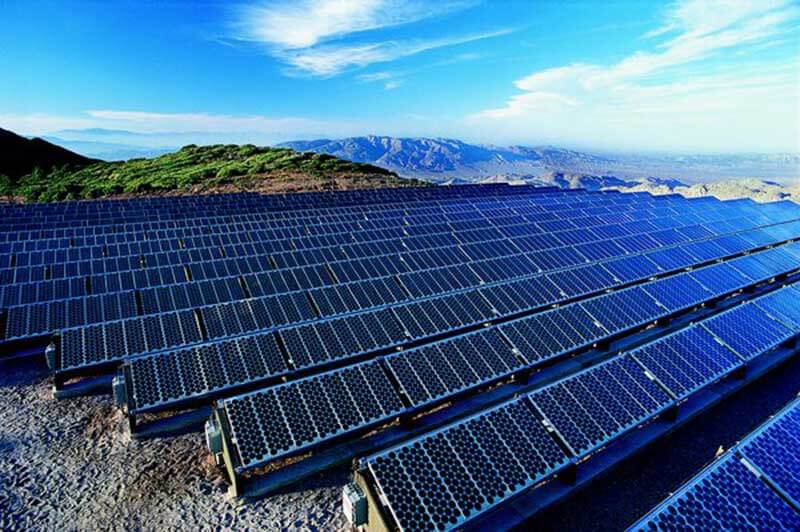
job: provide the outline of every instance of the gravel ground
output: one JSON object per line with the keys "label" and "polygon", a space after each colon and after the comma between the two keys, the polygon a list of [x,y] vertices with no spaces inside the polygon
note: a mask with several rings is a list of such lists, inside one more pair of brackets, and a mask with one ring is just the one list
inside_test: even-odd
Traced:
{"label": "gravel ground", "polygon": [[[347,468],[336,469],[257,503],[238,505],[226,495],[227,484],[206,453],[202,434],[196,433],[168,439],[137,441],[128,436],[123,417],[111,404],[110,396],[101,396],[55,401],[50,392],[51,381],[42,369],[0,365],[0,530],[217,530],[221,529],[302,530],[343,530],[347,525],[340,511],[340,492],[347,479]],[[664,440],[653,445],[641,457],[628,462],[606,478],[536,518],[532,525],[541,530],[623,530],[709,462],[720,445],[726,448],[753,430],[800,391],[800,357],[751,385]]]}
{"label": "gravel ground", "polygon": [[0,364],[0,530],[209,530],[213,529],[316,530],[342,530],[346,523],[340,511],[340,492],[348,476],[345,468],[308,481],[267,499],[247,505],[238,505],[226,495],[227,486],[206,452],[202,434],[196,433],[168,439],[141,441],[132,440],[127,433],[123,416],[111,404],[110,396],[101,396],[55,401],[50,392],[51,381],[42,369]]}

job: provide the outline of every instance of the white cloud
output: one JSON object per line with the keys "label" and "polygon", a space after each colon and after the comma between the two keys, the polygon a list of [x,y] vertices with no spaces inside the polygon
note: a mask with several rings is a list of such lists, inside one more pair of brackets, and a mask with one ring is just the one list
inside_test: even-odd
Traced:
{"label": "white cloud", "polygon": [[387,71],[379,71],[357,75],[355,79],[365,83],[373,83],[378,82],[383,83],[384,89],[391,90],[405,84],[407,78],[414,75],[427,70],[444,67],[460,63],[478,60],[484,57],[482,54],[471,52],[457,54],[445,59],[421,65],[411,69]]}
{"label": "white cloud", "polygon": [[30,135],[42,135],[63,129],[80,129],[97,127],[97,121],[83,116],[63,116],[39,113],[21,115],[19,114],[0,114],[0,128],[7,129],[19,134]]}
{"label": "white cloud", "polygon": [[447,36],[425,39],[387,40],[363,39],[361,33],[415,22],[439,16],[474,5],[478,0],[441,0],[434,2],[418,0],[275,0],[247,6],[239,11],[235,29],[237,38],[263,45],[268,53],[291,67],[287,72],[291,74],[330,77],[351,69],[363,67],[375,63],[384,63],[437,48],[447,47],[505,34],[508,30],[463,36]]}
{"label": "white cloud", "polygon": [[665,24],[658,28],[647,33],[644,37],[653,37],[677,31],[681,33],[680,39],[686,40],[709,35],[734,26],[739,23],[772,11],[785,8],[788,3],[784,0],[684,0],[673,4],[668,11]]}
{"label": "white cloud", "polygon": [[414,0],[276,0],[243,7],[239,13],[239,19],[236,25],[240,38],[259,42],[285,49],[296,49],[312,47],[321,42],[349,34],[415,22],[467,7],[475,2],[445,0],[434,2]]}
{"label": "white cloud", "polygon": [[792,30],[791,24],[798,18],[798,8],[787,1],[685,0],[672,5],[662,26],[644,35],[649,40],[658,39],[652,51],[638,51],[612,65],[578,63],[541,70],[514,82],[514,86],[521,92],[509,98],[502,107],[484,110],[471,117],[469,121],[509,132],[542,138],[556,136],[578,138],[588,130],[614,126],[604,135],[610,140],[632,146],[667,147],[697,143],[699,149],[721,149],[727,143],[739,143],[724,151],[752,148],[772,150],[800,150],[800,139],[797,124],[800,119],[800,80],[797,75],[800,64],[796,55],[791,53],[767,63],[756,55],[743,61],[739,52],[786,38]]}
{"label": "white cloud", "polygon": [[381,71],[379,72],[369,73],[358,75],[357,79],[364,82],[376,82],[389,80],[394,78],[395,74],[388,72]]}
{"label": "white cloud", "polygon": [[389,62],[430,50],[463,44],[507,34],[512,30],[501,30],[492,32],[462,36],[424,40],[402,41],[390,41],[361,44],[333,44],[281,52],[279,56],[299,72],[321,77],[334,76],[352,68],[364,67],[371,64]]}
{"label": "white cloud", "polygon": [[88,110],[87,115],[98,120],[115,124],[115,127],[122,127],[139,132],[188,131],[233,132],[250,131],[267,132],[285,129],[318,128],[323,124],[317,121],[303,118],[290,117],[274,118],[260,115],[242,116],[225,115],[202,113],[164,113],[109,110]]}

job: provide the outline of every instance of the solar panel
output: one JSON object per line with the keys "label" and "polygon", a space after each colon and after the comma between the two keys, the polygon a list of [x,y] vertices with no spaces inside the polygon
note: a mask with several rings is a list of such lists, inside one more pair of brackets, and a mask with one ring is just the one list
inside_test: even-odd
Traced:
{"label": "solar panel", "polygon": [[716,289],[726,291],[734,291],[750,284],[753,280],[748,277],[726,263],[722,263],[713,268],[704,268],[691,272],[690,276],[707,290],[712,289]]}
{"label": "solar panel", "polygon": [[792,501],[796,509],[800,507],[800,455],[797,451],[800,447],[800,402],[796,401],[791,403],[771,420],[742,442],[736,451],[763,475],[768,478],[772,485],[782,496]]}
{"label": "solar panel", "polygon": [[797,510],[800,491],[800,464],[796,450],[800,442],[800,402],[794,401],[742,442],[728,451],[682,487],[678,491],[635,524],[630,530],[724,529],[791,530],[800,527],[800,514]]}
{"label": "solar panel", "polygon": [[800,515],[770,489],[743,464],[736,460],[724,460],[714,464],[684,488],[645,523],[636,526],[641,530],[677,530],[682,529],[723,530],[790,530],[800,528]]}
{"label": "solar panel", "polygon": [[743,361],[704,330],[694,327],[665,338],[662,342],[647,345],[633,352],[632,356],[658,378],[672,393],[675,398],[684,398],[711,382],[733,370]]}
{"label": "solar panel", "polygon": [[779,291],[759,299],[755,304],[759,308],[771,317],[790,329],[796,329],[800,327],[800,305],[797,304],[800,295],[797,291],[787,290],[785,291]]}
{"label": "solar panel", "polygon": [[713,295],[712,291],[707,289],[690,276],[677,276],[660,280],[650,284],[644,290],[650,295],[661,305],[671,311],[675,311],[693,306],[699,304],[708,299]]}
{"label": "solar panel", "polygon": [[603,265],[617,278],[624,282],[629,282],[638,279],[645,278],[656,275],[662,272],[662,269],[645,255],[639,256],[631,256],[607,262]]}
{"label": "solar panel", "polygon": [[[511,374],[525,365],[537,364],[591,345],[611,336],[646,324],[670,313],[658,304],[639,286],[512,321],[499,327],[500,333],[510,347],[475,350],[471,338],[485,337],[490,331],[439,343],[426,352],[434,353],[452,344],[470,369],[478,378],[477,384],[467,376],[455,379],[445,366],[431,369],[435,355],[424,354],[413,360],[414,351],[390,358],[390,369],[398,373],[397,380],[404,386],[413,403],[427,403]],[[384,350],[458,326],[469,314],[463,311],[446,318],[443,311],[451,306],[446,298],[434,305],[430,300],[380,310],[376,313],[364,313],[298,327],[284,328],[277,332],[286,355],[287,372],[341,362]],[[730,370],[731,359],[720,362],[705,362],[698,366],[702,371],[700,375],[694,370],[684,387],[670,381],[677,395],[705,383],[704,377],[710,375],[716,378]],[[243,382],[231,380],[222,380],[204,390],[204,395],[215,394]],[[693,349],[707,349],[707,356],[719,356],[718,344],[707,345],[695,338]],[[491,307],[476,305],[475,320],[489,320],[493,315]],[[135,412],[148,409],[138,401],[135,382],[128,408]],[[269,373],[252,374],[251,380],[262,381],[273,375]],[[470,300],[463,295],[448,296],[451,303]],[[680,354],[691,363],[695,362],[693,350]],[[419,361],[420,367],[401,375],[408,365]],[[219,357],[214,350],[201,351],[201,356]],[[175,357],[174,353],[167,351],[153,356]],[[488,357],[490,353],[504,354],[501,358]],[[190,398],[189,394],[176,398],[176,402]],[[651,361],[655,369],[662,370],[656,361]],[[674,374],[686,380],[680,369]],[[668,360],[674,351],[667,346]],[[505,345],[493,339],[491,345]],[[716,264],[705,268],[718,268],[724,265]],[[672,378],[667,371],[664,380]]]}
{"label": "solar panel", "polygon": [[[570,457],[582,460],[614,443],[622,435],[663,413],[670,407],[730,372],[745,361],[704,328],[705,320],[630,351],[464,420],[454,422],[437,431],[410,440],[392,449],[364,458],[360,466],[369,470],[371,482],[386,510],[398,527],[417,527],[425,524],[444,529],[456,528],[491,508],[497,507],[522,489],[526,489],[557,471],[557,466],[532,468],[539,475],[532,479],[527,473],[532,469],[521,466],[523,457],[542,457],[538,450],[542,440],[551,445],[559,443],[569,452],[558,450],[556,464],[566,464]],[[449,498],[434,502],[424,497],[409,506],[408,499],[397,495],[421,488],[414,482],[445,482],[440,470],[426,458],[431,438],[443,439],[441,435],[459,435],[461,445],[451,445],[443,455],[449,463],[472,464],[488,481],[476,490],[446,485]],[[508,430],[508,439],[498,440],[497,431],[488,432],[474,421],[511,408],[524,411],[532,422],[530,430]],[[792,524],[782,499],[760,493],[736,470],[729,473],[750,490],[758,504],[769,508],[769,514],[777,525]],[[419,379],[418,365],[410,359],[395,355],[403,364],[395,364],[401,382],[415,382],[403,389],[413,399],[430,391],[426,378]],[[731,525],[724,513],[702,522],[714,529],[714,524]],[[468,475],[447,471],[454,483],[473,474],[467,467]],[[796,287],[787,287],[761,298],[766,299],[794,291]],[[484,448],[501,448],[500,454],[478,453]],[[440,386],[446,383],[430,364],[427,371],[438,377]],[[542,439],[532,443],[529,434],[538,432]],[[418,464],[429,471],[424,473],[407,464]],[[727,495],[718,494],[722,499],[712,504],[723,504]],[[791,487],[795,477],[784,480]],[[481,501],[477,494],[489,493]],[[442,504],[451,510],[444,514]],[[754,523],[744,518],[739,523]]]}
{"label": "solar panel", "polygon": [[639,287],[635,287],[630,289],[612,293],[602,297],[591,300],[581,304],[583,308],[594,320],[603,325],[606,330],[612,333],[623,331],[638,325],[653,321],[669,312],[658,305],[654,299]]}
{"label": "solar panel", "polygon": [[[667,394],[646,377],[643,369],[636,366],[627,356],[602,366],[578,374],[573,377],[551,385],[531,394],[530,400],[546,420],[561,436],[574,454],[581,455],[600,447],[613,438],[667,407],[672,401]],[[627,402],[636,401],[636,397],[647,397],[647,409],[636,409],[637,418],[618,402],[600,403],[599,396],[608,398],[611,393]],[[614,375],[623,375],[621,380]]]}
{"label": "solar panel", "polygon": [[[282,456],[290,455],[296,450],[306,448],[317,442],[341,435],[356,426],[367,425],[374,420],[386,418],[401,411],[403,406],[399,397],[378,365],[373,363],[350,368],[340,373],[302,379],[239,398],[230,399],[223,404],[235,429],[234,437],[243,468]],[[361,391],[358,396],[353,395],[358,387]]]}
{"label": "solar panel", "polygon": [[706,329],[721,339],[744,359],[748,359],[755,355],[784,341],[797,333],[797,327],[792,330],[769,316],[757,306],[750,304],[745,304],[720,315],[703,324]]}
{"label": "solar panel", "polygon": [[401,528],[411,530],[434,528],[442,530],[452,528],[493,506],[497,501],[534,484],[566,465],[568,459],[551,438],[525,401],[501,406],[469,419],[458,425],[434,432],[418,441],[415,445],[391,449],[372,458],[368,466],[383,488],[383,492]]}

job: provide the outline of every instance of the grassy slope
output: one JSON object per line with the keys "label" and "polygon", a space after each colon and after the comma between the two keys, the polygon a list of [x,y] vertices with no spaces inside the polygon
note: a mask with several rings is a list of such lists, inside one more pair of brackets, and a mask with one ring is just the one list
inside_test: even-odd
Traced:
{"label": "grassy slope", "polygon": [[392,172],[370,165],[344,161],[328,155],[296,152],[286,148],[261,148],[251,145],[221,145],[198,147],[191,144],[176,152],[149,159],[136,159],[123,162],[99,162],[80,168],[66,167],[48,172],[37,170],[24,177],[9,190],[3,191],[7,195],[20,196],[29,201],[53,201],[69,199],[121,196],[249,190],[264,192],[278,192],[320,190],[335,184],[335,188],[372,188],[382,186],[405,186],[422,184],[413,180],[402,179]]}

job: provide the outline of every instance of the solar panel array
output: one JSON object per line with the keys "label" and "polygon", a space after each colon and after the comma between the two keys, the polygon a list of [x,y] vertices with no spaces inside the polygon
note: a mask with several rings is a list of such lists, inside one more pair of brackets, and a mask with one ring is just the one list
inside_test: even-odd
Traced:
{"label": "solar panel array", "polygon": [[[706,213],[716,220],[716,233],[738,229],[733,237],[725,233],[708,239],[706,229],[684,230],[704,236],[704,252],[688,252],[674,245],[659,245],[660,250],[642,254],[622,252],[623,258],[571,271],[556,270],[573,261],[556,257],[551,264],[543,262],[538,266],[530,263],[530,256],[560,250],[568,255],[577,252],[571,247],[561,247],[508,257],[426,268],[406,273],[386,269],[387,260],[376,261],[383,271],[361,274],[375,277],[314,289],[323,277],[293,274],[292,281],[276,287],[275,278],[295,269],[266,271],[262,276],[227,279],[213,287],[190,281],[169,286],[169,293],[140,290],[131,296],[104,297],[102,303],[73,298],[46,304],[22,307],[19,312],[9,311],[8,331],[44,326],[33,323],[54,323],[67,314],[89,321],[102,321],[100,309],[109,314],[131,313],[135,307],[140,315],[133,319],[108,321],[98,326],[68,328],[61,331],[61,358],[58,370],[74,370],[168,348],[312,319],[356,312],[365,308],[383,307],[396,303],[516,280],[532,279],[536,289],[551,293],[548,303],[557,302],[561,294],[573,293],[587,282],[608,283],[609,278],[619,283],[730,254],[748,250],[765,242],[775,243],[794,237],[800,230],[800,224],[792,221],[755,230],[740,230],[767,221],[759,216],[745,220],[742,211],[731,206],[736,224]],[[247,302],[197,306],[201,300],[234,298],[247,294]],[[396,256],[406,265],[422,252]],[[159,311],[157,300],[162,308],[194,307],[194,311]],[[318,266],[332,272],[341,263],[333,262]],[[346,261],[350,269],[372,258]],[[126,341],[121,347],[116,340],[121,331]],[[94,318],[86,317],[88,308],[94,309]],[[619,228],[631,222],[602,226]],[[440,263],[449,254],[438,253]],[[508,237],[511,245],[519,240],[514,237]],[[78,310],[69,313],[70,304]],[[454,231],[453,235],[463,238],[462,234]],[[584,256],[580,265],[590,260]],[[500,294],[499,286],[493,293]]]}
{"label": "solar panel array", "polygon": [[655,509],[633,526],[631,530],[800,530],[800,429],[800,400],[795,400],[768,422],[701,472]]}
{"label": "solar panel array", "polygon": [[[721,296],[724,292],[706,288],[693,279],[699,274],[734,266],[738,261],[732,261],[731,266],[720,264],[563,306],[506,323],[325,373],[224,400],[219,407],[225,412],[241,462],[241,470],[253,469],[284,455],[293,454],[348,432],[389,421],[403,410],[403,401],[411,410],[442,401],[464,391],[486,385],[525,369],[531,369],[551,360],[697,304],[701,300]],[[344,424],[330,421],[354,410],[350,399],[362,386],[362,382],[348,382],[346,378],[356,368],[374,375],[376,381],[367,380],[368,388],[380,389],[376,396],[391,398],[391,407],[373,415],[349,419]],[[319,435],[310,439],[295,438],[293,445],[279,445],[270,434],[261,434],[254,428],[259,426],[257,411],[259,403],[269,403],[283,409],[283,420],[284,432],[294,431]],[[278,392],[295,389],[301,397],[309,389],[313,394],[321,386],[324,396],[330,397],[333,416],[318,408],[297,409],[295,404],[284,405]],[[736,330],[745,322],[750,323],[755,319],[772,320],[758,309],[745,305],[720,316]],[[167,398],[154,387],[137,386],[134,379],[135,411],[176,398]],[[687,283],[694,283],[698,292],[678,303],[672,295],[667,306],[651,296],[648,292],[680,293]],[[788,329],[776,321],[771,328],[762,330],[758,338],[764,345],[785,341]],[[152,382],[162,358],[152,357],[133,360],[130,367],[136,372],[146,369],[147,382]],[[210,387],[203,388],[195,372],[183,372],[179,361],[173,371],[174,379],[194,382],[199,392],[207,393]],[[786,257],[786,262],[772,271],[772,276],[800,268],[800,253]],[[786,250],[774,249],[737,260],[755,260]],[[682,342],[697,343],[709,337],[698,332]],[[386,374],[398,385],[393,389],[386,386]],[[235,375],[246,380],[248,367]],[[737,288],[755,283],[753,279],[746,279]],[[273,435],[281,442],[287,443],[282,433]],[[221,349],[233,349],[233,344],[222,344]],[[711,351],[717,344],[706,345],[710,355]],[[650,359],[649,351],[638,356]],[[653,362],[656,372],[662,367]]]}
{"label": "solar panel array", "polygon": [[[251,208],[270,212],[303,209],[332,209],[340,210],[344,207],[355,207],[351,211],[356,212],[364,206],[386,203],[404,204],[451,198],[483,197],[518,193],[501,184],[466,185],[457,187],[416,187],[296,193],[262,195],[257,193],[247,193],[162,197],[148,197],[119,200],[97,200],[34,204],[0,204],[0,212],[3,216],[2,230],[30,230],[32,225],[47,224],[43,229],[46,237],[53,229],[52,222],[65,222],[72,226],[80,226],[134,221],[169,220],[198,217],[198,212],[204,217],[210,212],[221,215],[228,214],[232,205],[240,212]],[[537,192],[551,192],[559,189],[551,187],[535,187]],[[307,218],[306,213],[295,214],[294,218]],[[8,240],[19,240],[12,235]],[[286,217],[292,217],[290,212]]]}
{"label": "solar panel array", "polygon": [[[154,377],[164,370],[199,384],[193,390],[171,398],[177,400],[275,376],[294,373],[328,363],[345,361],[372,352],[383,350],[471,324],[481,323],[504,316],[513,315],[522,309],[543,308],[548,301],[537,284],[526,283],[526,286],[503,287],[505,292],[521,296],[534,306],[498,310],[491,297],[480,297],[497,292],[485,289],[379,310],[301,326],[282,328],[276,334],[271,332],[235,338],[196,348],[162,352],[132,360],[124,366],[131,379],[132,392],[129,407],[133,410],[144,410],[149,406],[163,406],[167,390],[158,391]],[[485,330],[473,334],[478,338],[492,337],[492,345],[498,345],[502,336],[509,349],[494,349],[506,359],[502,364],[493,363],[491,372],[481,365],[477,369],[482,382],[596,342],[697,304],[704,300],[764,280],[742,275],[735,286],[705,288],[696,279],[730,270],[736,272],[742,263],[773,261],[769,269],[769,277],[799,269],[800,246],[793,244],[786,247],[774,249],[651,283],[642,288],[634,287],[514,321],[500,327],[498,332]],[[274,364],[268,367],[253,361],[257,366],[244,371],[228,372],[228,378],[217,372],[213,381],[198,374],[199,366],[209,365],[227,367],[226,357],[243,358],[246,364],[252,359],[237,354],[251,352],[255,341],[272,346]],[[464,350],[460,337],[421,348],[424,353],[435,352],[454,342]],[[404,367],[405,353],[387,358],[389,368]],[[285,365],[277,355],[279,342],[287,355]],[[474,380],[470,375],[466,381],[457,380],[462,387]],[[420,395],[404,390],[411,400]],[[536,331],[545,329],[552,331],[538,336]],[[450,318],[443,317],[442,312],[449,312]],[[398,375],[399,383],[408,382]]]}
{"label": "solar panel array", "polygon": [[[656,417],[676,402],[684,399],[764,352],[736,351],[731,347],[731,335],[711,333],[708,328],[709,320],[704,320],[533,392],[363,460],[399,528],[404,530],[451,529],[489,510],[518,493],[554,476],[573,460],[582,460],[639,425]],[[795,302],[800,295],[800,285],[792,285],[732,309],[729,314],[739,327],[746,327],[751,314],[762,314],[781,326],[783,342],[800,334],[800,325],[785,326],[760,308]]]}
{"label": "solar panel array", "polygon": [[[632,255],[622,259],[652,266],[622,273],[618,268],[606,268],[604,263],[572,269],[486,284],[474,289],[457,289],[447,296],[417,298],[406,304],[396,304],[393,299],[367,311],[352,311],[337,319],[320,319],[311,324],[288,327],[286,321],[267,328],[251,317],[248,303],[238,306],[242,313],[236,314],[237,305],[228,305],[233,329],[216,326],[209,328],[207,340],[236,337],[194,349],[165,350],[160,348],[151,356],[137,358],[126,365],[125,371],[133,388],[129,408],[140,411],[193,397],[206,396],[235,387],[365,356],[383,350],[395,348],[492,320],[498,320],[580,296],[612,288],[645,276],[668,271],[669,266],[659,266],[641,255]],[[733,263],[733,282],[744,286],[797,267],[797,247],[793,245],[758,257],[745,257]],[[197,375],[199,366],[226,367],[225,357],[239,356],[225,353],[250,352],[254,341],[281,345],[285,363],[265,367],[259,360],[250,361],[256,370],[214,371],[212,376]],[[761,230],[749,243],[743,238],[739,252],[764,245],[764,237],[774,245],[796,235],[795,222]],[[171,388],[167,393],[160,392],[153,381],[160,368],[196,385],[182,394]],[[595,309],[595,314],[624,315],[628,302],[610,298],[600,302],[612,307]],[[96,353],[93,363],[109,361],[101,349],[64,349],[64,353]],[[707,261],[708,256],[690,258],[679,263],[684,267]],[[774,264],[757,269],[744,263],[770,261]],[[740,269],[759,270],[751,276],[740,273]],[[660,309],[648,315],[654,320],[661,316]],[[315,308],[323,308],[312,290]],[[729,254],[721,250],[714,258],[719,259]],[[176,335],[171,344],[179,344],[183,340]],[[612,328],[617,331],[624,323],[614,323]],[[214,316],[213,324],[223,322]],[[68,331],[61,340],[68,341]],[[119,324],[109,324],[118,329]]]}
{"label": "solar panel array", "polygon": [[[230,449],[226,459],[236,475],[248,474],[276,460],[307,453],[460,400],[706,304],[800,272],[800,206],[786,201],[760,205],[753,202],[492,185],[261,196],[249,194],[12,206],[0,206],[0,343],[52,341],[50,364],[59,387],[68,379],[118,370],[118,396],[129,418],[212,403]],[[705,320],[503,405],[365,460],[400,528],[448,528],[465,522],[553,475],[797,334],[800,323],[797,288],[794,284],[725,311],[709,311]]]}

